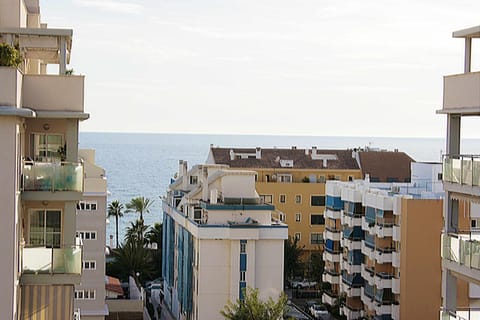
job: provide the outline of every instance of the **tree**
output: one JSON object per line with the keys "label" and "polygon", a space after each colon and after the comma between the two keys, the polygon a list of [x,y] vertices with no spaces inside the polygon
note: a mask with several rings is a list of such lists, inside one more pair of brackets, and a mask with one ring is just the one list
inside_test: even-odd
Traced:
{"label": "tree", "polygon": [[143,197],[138,197],[131,199],[129,203],[125,205],[127,209],[126,212],[135,212],[139,214],[140,215],[140,219],[139,219],[142,223],[143,225],[143,214],[145,213],[149,213],[150,211],[150,206],[155,202],[151,200],[142,196]]}
{"label": "tree", "polygon": [[22,62],[22,58],[17,48],[8,44],[4,43],[0,43],[0,66],[13,67],[18,67]]}
{"label": "tree", "polygon": [[125,239],[124,239],[126,243],[132,243],[136,245],[144,247],[147,242],[145,238],[145,234],[149,227],[148,225],[144,225],[142,220],[138,220],[134,223],[135,222],[130,222],[130,227],[127,227],[125,237]]}
{"label": "tree", "polygon": [[284,248],[284,269],[285,275],[284,273],[285,282],[289,278],[293,278],[296,274],[303,273],[304,265],[301,259],[302,251],[304,247],[298,247],[298,239],[290,237],[285,241]]}
{"label": "tree", "polygon": [[131,276],[143,283],[144,280],[151,279],[153,271],[152,258],[150,250],[135,242],[128,241],[120,246],[120,247],[111,251],[114,258],[114,262],[107,265],[107,273],[114,275],[125,281]]}
{"label": "tree", "polygon": [[243,290],[244,296],[244,300],[237,299],[236,303],[228,302],[220,313],[225,319],[232,320],[278,320],[282,319],[287,310],[287,298],[286,294],[282,292],[277,301],[274,301],[270,296],[267,301],[261,301],[258,297],[258,289],[253,289],[248,287]]}
{"label": "tree", "polygon": [[322,282],[322,276],[324,272],[325,267],[325,263],[322,256],[322,251],[321,253],[320,248],[318,251],[311,253],[310,258],[309,267],[309,271],[310,277],[311,279],[320,283]]}
{"label": "tree", "polygon": [[151,245],[156,243],[156,249],[151,249],[153,261],[155,268],[154,277],[162,277],[162,245],[163,241],[162,236],[163,225],[160,223],[155,223],[153,227],[152,227],[146,232],[145,237],[146,242]]}
{"label": "tree", "polygon": [[123,216],[123,214],[122,210],[124,209],[124,205],[119,202],[118,200],[113,200],[108,206],[108,217],[113,216],[115,217],[116,223],[116,248],[120,247],[119,246],[118,227],[118,222],[119,218]]}

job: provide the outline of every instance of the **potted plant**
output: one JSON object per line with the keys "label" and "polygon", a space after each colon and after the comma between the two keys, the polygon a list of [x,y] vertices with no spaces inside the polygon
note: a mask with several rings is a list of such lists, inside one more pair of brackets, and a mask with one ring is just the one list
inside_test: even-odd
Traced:
{"label": "potted plant", "polygon": [[22,61],[22,58],[20,54],[18,49],[13,46],[10,45],[5,43],[0,43],[0,66],[11,67],[13,67],[18,68]]}

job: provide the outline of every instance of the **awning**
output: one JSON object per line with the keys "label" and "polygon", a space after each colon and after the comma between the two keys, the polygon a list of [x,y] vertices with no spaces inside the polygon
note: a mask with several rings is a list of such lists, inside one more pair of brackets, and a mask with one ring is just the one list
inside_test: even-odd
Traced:
{"label": "awning", "polygon": [[38,320],[44,320],[48,319],[59,320],[69,320],[73,318],[73,311],[74,307],[73,302],[73,297],[74,285],[23,285],[21,289],[21,315],[20,319],[27,320],[33,319]]}

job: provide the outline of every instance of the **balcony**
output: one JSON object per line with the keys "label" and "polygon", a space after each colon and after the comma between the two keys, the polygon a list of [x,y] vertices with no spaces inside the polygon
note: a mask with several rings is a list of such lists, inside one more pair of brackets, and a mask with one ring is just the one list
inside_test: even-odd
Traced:
{"label": "balcony", "polygon": [[446,266],[446,267],[466,276],[476,280],[480,279],[480,234],[476,233],[475,234],[469,233],[464,233],[462,234],[442,234],[442,242],[441,255],[444,261],[441,263]]}
{"label": "balcony", "polygon": [[395,241],[400,242],[401,240],[401,227],[398,225],[394,225],[393,228],[392,237],[394,242]]}
{"label": "balcony", "polygon": [[354,239],[342,238],[341,241],[342,247],[346,248],[350,251],[355,250],[361,250],[361,238],[359,239]]}
{"label": "balcony", "polygon": [[336,211],[331,209],[327,207],[324,214],[326,218],[335,219],[340,219],[341,217],[341,211]]}
{"label": "balcony", "polygon": [[17,68],[5,67],[0,67],[0,83],[3,83],[0,87],[0,96],[1,98],[0,105],[5,106],[11,106],[13,110],[13,108],[20,108],[21,97],[22,79],[23,75],[21,73]]}
{"label": "balcony", "polygon": [[23,82],[23,106],[38,111],[61,111],[78,112],[83,113],[84,109],[84,76],[43,75],[24,75]]}
{"label": "balcony", "polygon": [[375,274],[374,267],[363,264],[362,264],[361,274],[364,280],[368,282],[369,284],[373,286],[375,282]]}
{"label": "balcony", "polygon": [[465,187],[476,188],[480,186],[480,155],[445,155],[443,161],[443,176],[444,186],[446,190],[468,193],[473,193],[472,189],[464,190]]}
{"label": "balcony", "polygon": [[392,266],[396,268],[400,268],[400,252],[394,251],[392,253]]}
{"label": "balcony", "polygon": [[362,218],[362,229],[366,232],[370,233],[371,234],[375,234],[375,222],[373,222],[369,219],[367,219],[364,215]]}
{"label": "balcony", "polygon": [[375,227],[375,233],[379,238],[392,237],[393,233],[393,218],[377,218],[377,221]]}
{"label": "balcony", "polygon": [[395,250],[392,248],[377,248],[375,252],[375,259],[377,262],[378,263],[384,264],[385,263],[391,263],[392,261],[392,252]]}
{"label": "balcony", "polygon": [[[83,165],[80,163],[71,163],[65,162],[57,163],[35,162],[26,161],[23,166],[23,186],[22,190],[24,193],[37,192],[74,192],[79,193],[83,192]],[[22,196],[28,200],[37,200],[33,195],[30,199],[27,193]]]}
{"label": "balcony", "polygon": [[336,262],[340,262],[340,255],[341,251],[339,250],[327,250],[327,248],[326,247],[323,253],[323,260],[326,261]]}
{"label": "balcony", "polygon": [[457,308],[457,310],[453,311],[443,309],[440,313],[440,319],[443,320],[476,320],[480,318],[480,308]]}
{"label": "balcony", "polygon": [[392,305],[392,312],[391,314],[392,320],[400,320],[400,306],[399,304],[396,304]]}
{"label": "balcony", "polygon": [[324,291],[323,295],[322,296],[322,303],[327,304],[331,306],[335,305],[338,295],[330,291]]}
{"label": "balcony", "polygon": [[341,284],[342,292],[346,294],[346,296],[351,298],[356,297],[360,297],[361,293],[361,287],[353,287],[347,284],[342,282]]}
{"label": "balcony", "polygon": [[392,304],[390,303],[386,304],[375,304],[374,307],[375,313],[378,315],[391,315],[392,311]]}
{"label": "balcony", "polygon": [[352,228],[356,226],[362,226],[362,215],[360,214],[344,214],[343,217],[343,224],[349,225],[347,226],[351,228]]}
{"label": "balcony", "polygon": [[392,280],[392,292],[395,294],[400,294],[400,279],[396,277],[393,277]]}
{"label": "balcony", "polygon": [[322,276],[322,280],[323,282],[327,282],[331,284],[339,284],[340,282],[340,273],[333,270],[331,270],[325,269],[325,270]]}
{"label": "balcony", "polygon": [[344,314],[347,319],[348,320],[356,319],[360,319],[362,315],[362,310],[364,310],[360,307],[355,307],[344,304],[342,307],[343,314]]}
{"label": "balcony", "polygon": [[60,248],[34,247],[22,247],[22,273],[21,282],[24,284],[38,284],[42,283],[53,284],[74,284],[79,283],[82,269],[82,247],[77,245],[75,246],[67,246]]}
{"label": "balcony", "polygon": [[472,72],[468,73],[444,76],[444,83],[443,112],[451,112],[467,114],[472,113],[472,108],[477,110],[474,114],[478,114],[478,108],[480,105],[480,72]]}
{"label": "balcony", "polygon": [[374,282],[377,289],[391,288],[392,286],[392,281],[393,275],[383,272],[379,272],[377,273],[376,273]]}
{"label": "balcony", "polygon": [[354,273],[360,273],[362,269],[361,264],[352,264],[349,262],[345,260],[342,260],[341,263],[341,269],[351,274]]}
{"label": "balcony", "polygon": [[375,253],[374,244],[367,242],[364,240],[362,240],[361,249],[362,254],[363,254],[369,257],[370,260],[374,260],[375,258]]}
{"label": "balcony", "polygon": [[373,287],[366,286],[361,288],[361,300],[368,309],[372,311],[374,310],[375,305],[373,301],[374,300],[374,296]]}
{"label": "balcony", "polygon": [[324,239],[329,239],[335,241],[340,241],[341,239],[341,230],[338,228],[327,226],[325,226],[324,237]]}

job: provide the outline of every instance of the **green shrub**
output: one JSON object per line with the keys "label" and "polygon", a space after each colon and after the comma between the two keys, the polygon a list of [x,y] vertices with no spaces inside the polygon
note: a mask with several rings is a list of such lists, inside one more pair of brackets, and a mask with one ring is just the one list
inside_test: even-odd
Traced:
{"label": "green shrub", "polygon": [[14,47],[8,44],[4,43],[0,43],[0,66],[13,67],[18,67],[22,61],[21,55],[20,54],[18,50]]}

